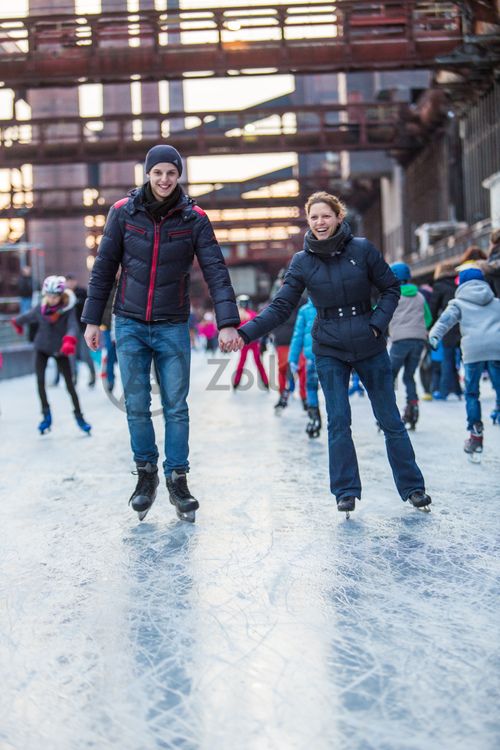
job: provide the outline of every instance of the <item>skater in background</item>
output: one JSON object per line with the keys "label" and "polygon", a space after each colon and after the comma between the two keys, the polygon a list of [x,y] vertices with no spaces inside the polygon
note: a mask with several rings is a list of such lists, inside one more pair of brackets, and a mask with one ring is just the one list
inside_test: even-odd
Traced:
{"label": "skater in background", "polygon": [[306,365],[306,392],[309,421],[305,430],[311,439],[319,437],[322,424],[318,396],[318,390],[319,384],[313,348],[312,330],[318,314],[310,297],[307,302],[299,308],[289,349],[289,365],[293,374],[298,372],[301,353],[304,357]]}
{"label": "skater in background", "polygon": [[[439,389],[432,393],[433,399],[438,400],[446,400],[449,394],[454,393],[460,399],[462,392],[458,375],[457,363],[460,355],[460,329],[458,325],[451,328],[443,339],[443,348]],[[434,280],[433,291],[429,301],[433,322],[435,323],[448,304],[454,297],[457,284],[457,274],[454,263],[442,262],[437,265],[434,274]]]}
{"label": "skater in background", "polygon": [[348,392],[349,397],[357,393],[358,393],[361,398],[365,395],[365,391],[362,385],[358,374],[353,370],[351,374],[350,384]]}
{"label": "skater in background", "polygon": [[[240,347],[264,335],[288,318],[306,288],[317,311],[317,320],[313,329],[313,346],[320,383],[325,397],[328,419],[330,486],[339,510],[349,512],[354,509],[356,498],[361,498],[361,483],[351,429],[351,413],[348,394],[349,380],[352,369],[357,371],[367,391],[376,419],[385,433],[386,447],[395,482],[402,499],[419,508],[427,507],[432,500],[425,492],[424,479],[416,463],[413,449],[396,404],[390,360],[386,348],[385,334],[400,297],[399,283],[377,249],[367,239],[354,237],[345,219],[346,208],[338,198],[325,192],[317,192],[308,199],[305,208],[309,229],[305,236],[303,251],[294,255],[282,286],[270,305],[254,319],[239,328]],[[381,293],[373,309],[370,301],[373,285]]]}
{"label": "skater in background", "polygon": [[217,351],[218,343],[218,330],[214,315],[210,310],[204,313],[202,321],[198,325],[198,333],[204,337],[206,342],[205,347],[207,352],[214,353]]}
{"label": "skater in background", "polygon": [[32,271],[29,266],[22,266],[20,274],[17,284],[17,289],[20,300],[20,314],[23,314],[31,309],[32,305],[33,291],[33,280]]}
{"label": "skater in background", "polygon": [[456,268],[458,272],[466,269],[470,267],[479,267],[478,262],[486,260],[486,253],[479,247],[475,245],[469,245],[460,258]]}
{"label": "skater in background", "polygon": [[81,319],[87,294],[86,289],[78,285],[78,281],[74,274],[66,274],[66,287],[72,291],[76,298],[75,310],[79,328],[77,347],[76,354],[76,361],[72,361],[75,366],[74,377],[75,384],[77,381],[77,361],[85,363],[89,370],[89,374],[88,387],[94,388],[96,381],[96,373],[94,361],[84,339],[86,325]]}
{"label": "skater in background", "polygon": [[54,356],[59,372],[63,377],[73,405],[74,413],[77,424],[84,432],[89,433],[91,428],[82,415],[80,404],[73,382],[69,357],[76,352],[78,333],[78,324],[75,313],[76,298],[72,291],[65,288],[66,281],[64,276],[49,276],[43,282],[41,303],[28,312],[13,318],[11,322],[17,333],[22,336],[24,324],[38,323],[37,332],[34,339],[35,359],[35,370],[37,378],[38,391],[41,403],[43,418],[38,427],[42,435],[51,428],[52,415],[45,388],[45,373],[49,358]]}
{"label": "skater in background", "polygon": [[[298,311],[293,308],[289,317],[274,328],[272,337],[278,360],[278,376],[279,398],[274,407],[276,414],[280,414],[287,407],[291,391],[294,387],[294,377],[289,368],[289,349]],[[306,377],[305,359],[302,354],[299,360],[297,374],[299,382],[299,391],[304,410],[307,410]],[[287,269],[283,268],[278,274],[274,287],[278,291],[283,285]],[[301,300],[300,305],[305,303],[306,297]]]}
{"label": "skater in background", "polygon": [[104,381],[104,387],[110,393],[113,391],[115,383],[115,366],[117,361],[115,335],[114,326],[113,305],[119,279],[119,274],[117,274],[103,314],[101,326],[101,347],[104,353],[104,363],[101,375]]}
{"label": "skater in background", "polygon": [[151,370],[153,362],[159,375],[159,385],[165,423],[165,439],[163,468],[170,500],[181,518],[192,521],[199,504],[188,489],[189,417],[187,399],[189,389],[191,348],[188,323],[190,311],[189,284],[193,260],[197,258],[214,304],[221,348],[230,347],[239,340],[235,327],[240,321],[228,271],[208,217],[184,192],[178,182],[183,170],[179,152],[169,144],[162,144],[149,149],[145,159],[146,182],[133,190],[110,209],[91,276],[82,320],[87,324],[85,336],[88,346],[95,352],[99,345],[99,327],[117,272],[121,268],[120,279],[114,305],[117,356],[124,392],[132,451],[139,479],[129,501],[142,521],[154,501],[159,483],[157,467],[159,456],[151,414]]}
{"label": "skater in background", "polygon": [[[235,390],[239,387],[244,370],[245,363],[249,352],[252,352],[257,370],[259,374],[262,387],[266,390],[269,390],[269,381],[263,364],[261,359],[260,342],[256,341],[246,346],[241,350],[239,359],[233,380],[233,389]],[[251,306],[251,301],[249,295],[241,294],[236,299],[240,318],[243,323],[253,319],[256,315]]]}
{"label": "skater in background", "polygon": [[409,266],[405,263],[399,262],[391,265],[391,270],[399,281],[401,290],[401,296],[389,326],[389,335],[391,343],[390,357],[393,379],[395,384],[400,370],[403,368],[403,381],[406,391],[406,405],[403,416],[403,422],[411,429],[415,429],[419,414],[419,403],[415,380],[415,375],[427,338],[427,330],[432,322],[432,316],[428,305],[424,297],[418,290],[417,286],[411,283],[411,272]]}
{"label": "skater in background", "polygon": [[480,399],[480,382],[483,371],[488,370],[496,396],[496,406],[492,416],[494,423],[500,416],[500,302],[484,279],[482,272],[476,268],[467,268],[459,273],[459,284],[454,298],[433,326],[429,336],[430,343],[435,348],[449,330],[456,324],[460,325],[461,337],[461,346],[465,372],[465,393],[468,437],[463,449],[469,454],[481,453],[483,448],[483,426]]}

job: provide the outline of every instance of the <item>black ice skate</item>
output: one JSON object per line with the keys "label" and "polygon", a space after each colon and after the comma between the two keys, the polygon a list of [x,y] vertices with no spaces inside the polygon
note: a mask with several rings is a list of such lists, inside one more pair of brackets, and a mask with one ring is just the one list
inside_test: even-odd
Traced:
{"label": "black ice skate", "polygon": [[39,423],[38,428],[41,435],[44,435],[46,431],[50,431],[52,421],[50,408],[43,411],[43,420]]}
{"label": "black ice skate", "polygon": [[483,450],[483,425],[481,421],[474,424],[469,437],[465,442],[464,446],[464,450],[468,455],[470,461],[474,463],[480,463]]}
{"label": "black ice skate", "polygon": [[350,519],[350,512],[354,511],[356,498],[355,496],[347,496],[342,498],[337,501],[337,507],[338,511],[346,513],[346,519]]}
{"label": "black ice skate", "polygon": [[285,389],[280,395],[278,402],[274,405],[275,413],[276,415],[280,415],[287,406],[288,405],[289,391]]}
{"label": "black ice skate", "polygon": [[169,494],[171,504],[175,506],[177,515],[179,519],[193,523],[195,520],[195,512],[199,507],[199,503],[192,495],[189,490],[187,483],[186,472],[179,470],[180,471],[173,470],[170,478],[166,477],[166,483]]}
{"label": "black ice skate", "polygon": [[417,490],[412,492],[407,499],[409,503],[410,503],[417,509],[424,512],[430,512],[430,505],[432,501],[430,496],[426,494],[424,490]]}
{"label": "black ice skate", "polygon": [[402,418],[405,425],[409,430],[414,430],[418,420],[419,414],[419,410],[418,401],[412,400],[407,403],[404,413]]}
{"label": "black ice skate", "polygon": [[140,522],[145,518],[155,499],[159,483],[157,467],[147,462],[144,466],[137,466],[138,481],[135,490],[129,500],[129,504],[138,514]]}
{"label": "black ice skate", "polygon": [[319,437],[322,424],[320,412],[318,407],[309,407],[308,411],[309,421],[306,427],[306,431],[310,439]]}

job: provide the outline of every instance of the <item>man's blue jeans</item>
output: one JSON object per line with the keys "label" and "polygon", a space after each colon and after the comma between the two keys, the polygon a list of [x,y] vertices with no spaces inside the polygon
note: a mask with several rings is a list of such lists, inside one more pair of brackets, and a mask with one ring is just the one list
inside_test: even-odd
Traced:
{"label": "man's blue jeans", "polygon": [[164,474],[170,476],[173,469],[189,471],[188,455],[189,451],[189,417],[187,401],[190,376],[190,355],[191,351],[188,324],[159,323],[149,324],[123,317],[116,316],[116,346],[120,371],[124,392],[128,424],[134,460],[139,464],[149,462],[156,465],[159,456],[151,414],[151,368],[154,364],[159,387],[165,424],[165,460],[163,464]]}
{"label": "man's blue jeans", "polygon": [[406,396],[407,402],[417,401],[418,399],[414,375],[419,364],[421,355],[424,347],[424,341],[420,339],[405,339],[393,342],[390,352],[390,358],[392,370],[393,381],[395,382],[401,368],[403,366],[403,380],[406,390]]}
{"label": "man's blue jeans", "polygon": [[356,454],[351,432],[351,412],[348,394],[349,381],[352,367],[358,373],[369,397],[375,417],[384,433],[387,453],[396,486],[402,499],[406,500],[413,491],[425,489],[424,479],[416,463],[413,448],[401,418],[396,402],[390,360],[386,350],[376,355],[353,363],[345,362],[333,357],[316,355],[316,364],[321,385],[324,393],[328,418],[328,430],[330,487],[337,500],[347,496],[361,497],[361,484]]}
{"label": "man's blue jeans", "polygon": [[465,391],[467,422],[467,429],[471,431],[474,424],[481,421],[480,386],[480,382],[483,371],[487,370],[490,376],[491,382],[496,394],[496,403],[500,405],[500,361],[484,361],[468,364],[464,364],[465,378]]}

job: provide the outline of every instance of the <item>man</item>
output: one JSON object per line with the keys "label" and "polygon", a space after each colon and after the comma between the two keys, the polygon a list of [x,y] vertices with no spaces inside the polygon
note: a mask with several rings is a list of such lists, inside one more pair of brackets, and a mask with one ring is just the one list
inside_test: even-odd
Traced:
{"label": "man", "polygon": [[236,327],[240,321],[228,271],[208,217],[183,191],[178,182],[182,172],[181,156],[174,147],[165,144],[154,146],[145,157],[146,183],[140,188],[133,190],[110,209],[99,250],[92,272],[82,320],[87,323],[85,338],[90,348],[96,350],[99,344],[99,326],[118,268],[121,272],[114,307],[116,319],[116,347],[124,391],[131,445],[138,472],[138,482],[129,502],[142,520],[154,501],[159,483],[157,466],[158,454],[150,411],[151,399],[150,373],[153,361],[157,372],[165,421],[165,458],[163,465],[170,502],[176,506],[179,517],[192,521],[199,504],[189,491],[187,483],[189,419],[187,402],[190,374],[190,340],[188,326],[190,308],[189,291],[190,271],[195,255],[208,285],[214,306],[219,332],[219,345],[223,351],[231,351],[239,341]]}

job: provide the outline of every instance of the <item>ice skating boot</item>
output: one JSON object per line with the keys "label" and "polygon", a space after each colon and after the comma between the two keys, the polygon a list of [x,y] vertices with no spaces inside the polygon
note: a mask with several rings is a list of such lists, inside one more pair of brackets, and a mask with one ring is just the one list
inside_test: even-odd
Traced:
{"label": "ice skating boot", "polygon": [[276,415],[280,415],[287,406],[288,405],[289,391],[285,389],[280,395],[278,402],[274,405],[275,413]]}
{"label": "ice skating boot", "polygon": [[90,435],[91,428],[90,424],[86,422],[81,412],[79,412],[75,411],[74,413],[77,424],[80,429],[87,434]]}
{"label": "ice skating boot", "polygon": [[181,471],[173,470],[170,478],[166,476],[166,483],[169,494],[171,504],[175,506],[177,515],[179,519],[193,523],[195,520],[195,512],[199,507],[199,502],[193,497],[188,488],[187,482],[186,471]]}
{"label": "ice skating boot", "polygon": [[338,511],[346,513],[346,519],[350,519],[350,512],[354,511],[356,498],[355,496],[345,496],[337,501],[337,507]]}
{"label": "ice skating boot", "polygon": [[319,437],[322,424],[320,412],[318,407],[314,406],[308,408],[309,421],[306,427],[306,432],[310,438],[315,438]]}
{"label": "ice skating boot", "polygon": [[417,509],[424,512],[430,512],[430,505],[432,501],[430,496],[426,494],[424,490],[416,490],[410,494],[407,500]]}
{"label": "ice skating boot", "polygon": [[403,416],[403,421],[406,427],[410,430],[414,430],[419,416],[419,408],[417,400],[412,400],[407,403]]}
{"label": "ice skating boot", "polygon": [[497,425],[496,424],[500,425],[500,404],[497,404],[494,410],[491,412],[490,417],[492,420],[493,425]]}
{"label": "ice skating boot", "polygon": [[138,513],[138,517],[141,522],[145,518],[155,499],[159,483],[157,467],[149,462],[142,466],[137,465],[137,471],[138,479],[136,487],[132,495],[129,500],[129,505]]}
{"label": "ice skating boot", "polygon": [[468,455],[471,462],[476,463],[480,463],[483,450],[483,425],[481,421],[474,424],[469,437],[465,442],[464,446],[464,450]]}
{"label": "ice skating boot", "polygon": [[52,421],[50,408],[43,411],[43,420],[39,423],[38,428],[41,435],[44,435],[46,431],[50,431]]}

